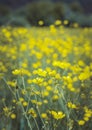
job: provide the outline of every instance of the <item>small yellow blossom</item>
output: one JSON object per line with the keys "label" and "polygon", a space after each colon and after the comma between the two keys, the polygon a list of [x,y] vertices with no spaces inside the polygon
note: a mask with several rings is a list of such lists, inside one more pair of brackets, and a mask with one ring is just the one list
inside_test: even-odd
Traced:
{"label": "small yellow blossom", "polygon": [[54,95],[52,98],[53,101],[57,101],[59,98],[59,96],[58,95]]}
{"label": "small yellow blossom", "polygon": [[44,23],[44,21],[40,20],[38,23],[39,25],[43,25]]}
{"label": "small yellow blossom", "polygon": [[78,123],[80,126],[84,125],[85,123],[85,121],[83,120],[79,120]]}
{"label": "small yellow blossom", "polygon": [[47,119],[47,117],[48,117],[46,113],[42,113],[41,116],[42,118]]}
{"label": "small yellow blossom", "polygon": [[15,119],[16,118],[16,114],[13,113],[10,115],[11,119]]}
{"label": "small yellow blossom", "polygon": [[62,21],[60,20],[56,20],[55,23],[55,25],[61,25],[62,23]]}
{"label": "small yellow blossom", "polygon": [[66,25],[70,22],[67,20],[65,20],[63,21],[64,25]]}
{"label": "small yellow blossom", "polygon": [[28,106],[28,102],[25,101],[22,103],[24,107]]}
{"label": "small yellow blossom", "polygon": [[58,112],[51,110],[53,111],[48,112],[53,116],[53,118],[57,120],[61,119],[65,117],[65,115],[62,111],[58,111]]}
{"label": "small yellow blossom", "polygon": [[31,107],[28,111],[28,114],[31,114],[35,119],[37,116],[37,115],[34,109],[32,108]]}
{"label": "small yellow blossom", "polygon": [[12,70],[12,74],[16,75],[20,75],[20,70],[16,69],[13,71]]}
{"label": "small yellow blossom", "polygon": [[71,102],[68,102],[67,106],[70,108],[75,109],[77,108],[77,106]]}

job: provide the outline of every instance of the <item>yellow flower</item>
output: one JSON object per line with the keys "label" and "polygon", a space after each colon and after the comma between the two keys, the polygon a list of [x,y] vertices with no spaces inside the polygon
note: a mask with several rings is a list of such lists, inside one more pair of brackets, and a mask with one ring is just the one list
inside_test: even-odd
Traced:
{"label": "yellow flower", "polygon": [[44,79],[39,77],[38,79],[38,77],[35,79],[33,79],[33,83],[40,85],[44,80]]}
{"label": "yellow flower", "polygon": [[22,103],[24,107],[28,106],[28,102],[25,101]]}
{"label": "yellow flower", "polygon": [[10,115],[11,119],[15,119],[16,118],[16,114],[13,113]]}
{"label": "yellow flower", "polygon": [[52,76],[56,76],[56,70],[53,70],[49,72],[49,75]]}
{"label": "yellow flower", "polygon": [[83,117],[84,121],[88,121],[89,119],[89,117],[85,117],[84,115],[84,119]]}
{"label": "yellow flower", "polygon": [[44,23],[44,21],[40,20],[38,23],[39,25],[43,25]]}
{"label": "yellow flower", "polygon": [[14,81],[9,81],[6,83],[12,87],[16,87],[16,82]]}
{"label": "yellow flower", "polygon": [[48,112],[53,116],[53,118],[57,120],[61,119],[65,117],[65,115],[62,111],[58,111],[58,112],[51,110],[53,111]]}
{"label": "yellow flower", "polygon": [[46,104],[48,103],[48,100],[43,100],[43,103]]}
{"label": "yellow flower", "polygon": [[43,71],[40,67],[40,69],[36,70],[33,71],[33,74],[38,74],[39,76],[46,77],[47,72],[44,70]]}
{"label": "yellow flower", "polygon": [[20,76],[24,75],[31,76],[30,72],[27,70],[22,68],[20,69],[16,69],[13,71],[12,72],[13,75],[22,75]]}
{"label": "yellow flower", "polygon": [[42,101],[41,103],[40,101],[36,103],[39,107],[40,106],[42,105]]}
{"label": "yellow flower", "polygon": [[25,43],[21,43],[20,51],[22,52],[27,50],[27,44]]}
{"label": "yellow flower", "polygon": [[61,25],[62,23],[62,21],[60,20],[56,20],[55,23],[55,25]]}
{"label": "yellow flower", "polygon": [[6,114],[7,113],[9,112],[9,108],[8,107],[4,107],[3,110]]}
{"label": "yellow flower", "polygon": [[74,23],[73,26],[73,27],[78,28],[79,26],[79,24],[78,23]]}
{"label": "yellow flower", "polygon": [[71,102],[68,102],[67,106],[70,108],[75,109],[77,108],[77,106]]}
{"label": "yellow flower", "polygon": [[64,25],[66,25],[70,22],[68,20],[64,20],[63,24],[64,22]]}
{"label": "yellow flower", "polygon": [[47,119],[47,114],[46,113],[42,113],[41,116],[42,118]]}
{"label": "yellow flower", "polygon": [[48,91],[52,91],[52,87],[51,86],[47,86],[46,89]]}
{"label": "yellow flower", "polygon": [[83,120],[79,120],[78,123],[80,125],[84,125],[85,123],[85,121]]}
{"label": "yellow flower", "polygon": [[57,116],[58,114],[57,119],[61,119],[65,117],[65,114],[63,113],[64,112],[58,111]]}
{"label": "yellow flower", "polygon": [[20,70],[18,69],[14,69],[16,70],[12,71],[12,74],[15,75],[20,75]]}
{"label": "yellow flower", "polygon": [[44,91],[43,93],[42,91],[42,96],[45,97],[46,97],[50,94],[49,93],[48,91]]}
{"label": "yellow flower", "polygon": [[34,109],[32,108],[31,107],[28,111],[28,114],[31,114],[35,119],[37,116],[37,115]]}
{"label": "yellow flower", "polygon": [[19,98],[19,101],[22,102],[25,100],[23,98]]}
{"label": "yellow flower", "polygon": [[59,96],[58,95],[54,95],[52,98],[53,101],[57,101],[59,98]]}
{"label": "yellow flower", "polygon": [[16,103],[16,100],[14,99],[11,101],[14,103]]}
{"label": "yellow flower", "polygon": [[28,92],[24,89],[22,89],[21,93],[24,95],[28,94],[26,93]]}
{"label": "yellow flower", "polygon": [[52,34],[56,34],[56,30],[57,31],[54,25],[50,25],[50,31]]}

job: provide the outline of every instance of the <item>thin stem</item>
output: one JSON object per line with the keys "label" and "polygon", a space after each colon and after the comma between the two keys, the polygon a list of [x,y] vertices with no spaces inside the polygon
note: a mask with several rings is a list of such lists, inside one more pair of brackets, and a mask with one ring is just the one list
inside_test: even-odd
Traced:
{"label": "thin stem", "polygon": [[[46,127],[44,122],[42,118],[41,117],[40,110],[39,112],[38,104],[37,107],[36,107],[41,120],[43,124],[44,129]],[[35,94],[35,98],[37,102],[37,98]]]}
{"label": "thin stem", "polygon": [[[21,102],[20,102],[24,115],[27,121],[28,125],[30,129],[31,130],[32,130],[32,127],[30,123],[29,119],[26,114],[26,112]],[[20,99],[20,96],[17,90],[18,99],[19,97]]]}
{"label": "thin stem", "polygon": [[6,78],[2,78],[4,82],[5,82],[12,94],[16,97],[15,93],[13,91],[9,85],[8,85],[6,80],[4,79]]}
{"label": "thin stem", "polygon": [[36,120],[37,119],[33,118],[37,127],[38,130],[40,130]]}

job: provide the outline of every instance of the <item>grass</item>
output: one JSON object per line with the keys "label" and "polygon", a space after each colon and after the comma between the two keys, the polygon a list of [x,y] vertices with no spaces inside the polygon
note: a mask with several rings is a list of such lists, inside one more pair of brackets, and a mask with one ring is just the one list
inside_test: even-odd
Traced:
{"label": "grass", "polygon": [[31,28],[21,28],[23,27],[16,28],[8,26],[9,27],[0,27],[0,36],[1,34],[0,43],[0,99],[1,97],[0,104],[0,123],[1,121],[0,129],[3,130],[24,130],[22,129],[31,130],[88,130],[92,130],[92,91],[91,87],[92,81],[92,54],[91,56],[92,48],[92,41],[91,37],[92,33],[92,28],[71,28],[69,29],[62,26],[58,27],[58,28],[53,25],[49,26],[51,27],[45,28],[46,27],[40,28],[33,27]]}

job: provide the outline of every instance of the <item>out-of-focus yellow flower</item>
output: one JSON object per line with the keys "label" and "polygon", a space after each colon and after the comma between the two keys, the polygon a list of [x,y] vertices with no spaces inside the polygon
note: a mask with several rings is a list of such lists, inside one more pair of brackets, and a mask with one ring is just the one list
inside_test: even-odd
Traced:
{"label": "out-of-focus yellow flower", "polygon": [[55,25],[61,25],[62,23],[62,21],[60,20],[56,20],[55,23]]}
{"label": "out-of-focus yellow flower", "polygon": [[57,101],[59,98],[59,96],[58,95],[54,95],[52,98],[53,101]]}
{"label": "out-of-focus yellow flower", "polygon": [[31,107],[28,111],[28,114],[33,116],[35,119],[37,116],[37,115],[34,109],[32,108]]}
{"label": "out-of-focus yellow flower", "polygon": [[52,91],[52,87],[51,86],[47,86],[46,89],[48,91]]}
{"label": "out-of-focus yellow flower", "polygon": [[47,73],[44,69],[43,71],[40,67],[40,69],[36,70],[33,71],[33,74],[38,74],[39,76],[46,77]]}
{"label": "out-of-focus yellow flower", "polygon": [[28,102],[24,101],[22,103],[24,107],[28,106]]}
{"label": "out-of-focus yellow flower", "polygon": [[52,34],[56,34],[57,31],[54,25],[50,25],[50,31]]}
{"label": "out-of-focus yellow flower", "polygon": [[20,69],[16,69],[12,71],[12,74],[15,75],[19,75],[23,76],[24,75],[31,76],[31,73],[27,70],[22,68]]}
{"label": "out-of-focus yellow flower", "polygon": [[44,79],[39,77],[40,78],[36,77],[38,78],[32,80],[33,82],[34,83],[40,85],[42,82],[43,84]]}
{"label": "out-of-focus yellow flower", "polygon": [[48,103],[48,100],[43,100],[43,103],[46,104]]}
{"label": "out-of-focus yellow flower", "polygon": [[9,81],[6,83],[12,87],[16,87],[16,83],[17,85],[16,81]]}
{"label": "out-of-focus yellow flower", "polygon": [[21,102],[25,101],[24,100],[24,98],[20,97],[19,100]]}
{"label": "out-of-focus yellow flower", "polygon": [[90,120],[89,119],[89,118],[84,116],[83,120],[86,121]]}
{"label": "out-of-focus yellow flower", "polygon": [[62,111],[58,111],[58,112],[51,110],[53,111],[49,111],[49,112],[53,117],[53,118],[57,120],[61,119],[65,117],[65,115]]}
{"label": "out-of-focus yellow flower", "polygon": [[44,91],[43,93],[42,91],[42,96],[45,97],[46,97],[50,94],[49,93],[48,91]]}
{"label": "out-of-focus yellow flower", "polygon": [[47,119],[48,117],[46,113],[42,113],[41,116],[43,119]]}
{"label": "out-of-focus yellow flower", "polygon": [[84,125],[85,123],[85,121],[83,120],[79,120],[78,123],[80,126]]}
{"label": "out-of-focus yellow flower", "polygon": [[6,114],[7,113],[9,112],[9,108],[8,107],[4,107],[3,110]]}
{"label": "out-of-focus yellow flower", "polygon": [[68,20],[64,20],[63,23],[65,25],[66,25],[70,22]]}
{"label": "out-of-focus yellow flower", "polygon": [[79,26],[79,24],[77,23],[73,23],[73,27],[78,28]]}
{"label": "out-of-focus yellow flower", "polygon": [[16,69],[13,71],[12,70],[12,74],[16,75],[20,75],[20,70]]}
{"label": "out-of-focus yellow flower", "polygon": [[41,20],[37,23],[42,26],[43,24],[44,26],[44,21]]}
{"label": "out-of-focus yellow flower", "polygon": [[11,119],[15,119],[16,118],[16,114],[13,113],[10,115]]}
{"label": "out-of-focus yellow flower", "polygon": [[77,106],[71,102],[69,102],[68,101],[67,106],[72,109],[77,109]]}

